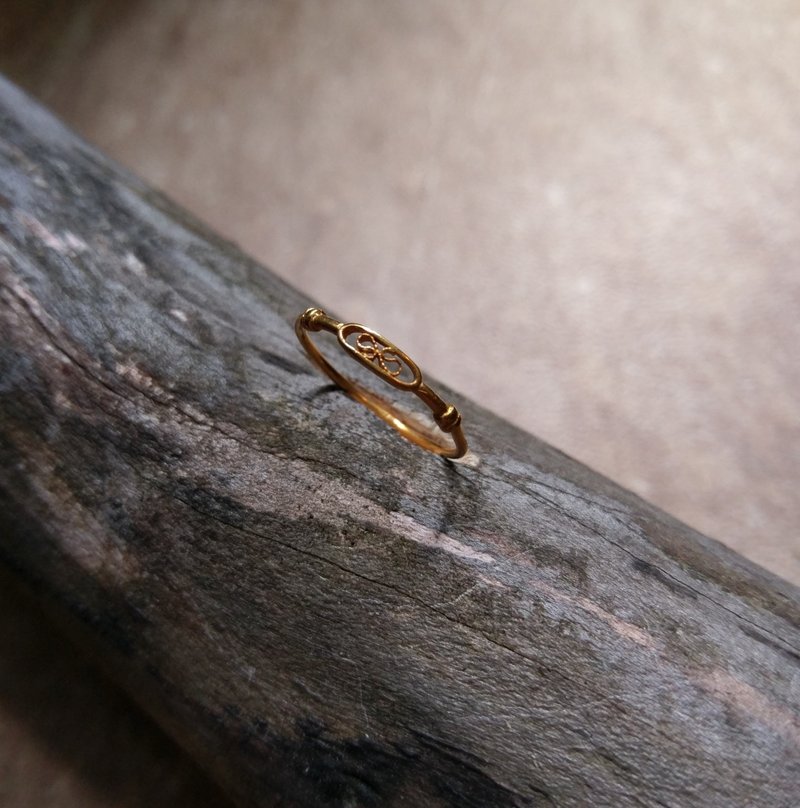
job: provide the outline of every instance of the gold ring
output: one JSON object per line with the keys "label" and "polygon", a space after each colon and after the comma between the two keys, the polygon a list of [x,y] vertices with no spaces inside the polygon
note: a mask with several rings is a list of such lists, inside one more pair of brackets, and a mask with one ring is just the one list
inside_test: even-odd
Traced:
{"label": "gold ring", "polygon": [[[440,456],[453,459],[462,457],[467,452],[467,443],[461,427],[461,415],[453,405],[447,403],[424,382],[419,368],[404,352],[375,331],[357,323],[342,323],[328,316],[322,310],[312,307],[296,318],[295,329],[297,336],[313,363],[354,399],[364,405],[413,443]],[[429,408],[440,431],[452,437],[452,445],[445,441],[431,428],[421,423],[412,423],[412,417],[336,370],[320,352],[310,337],[310,333],[324,330],[336,335],[340,346],[352,357],[395,388],[416,394]]]}

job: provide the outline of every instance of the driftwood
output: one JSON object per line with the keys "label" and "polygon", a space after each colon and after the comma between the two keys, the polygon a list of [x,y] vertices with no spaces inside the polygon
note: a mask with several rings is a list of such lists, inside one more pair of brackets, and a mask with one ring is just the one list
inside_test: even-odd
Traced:
{"label": "driftwood", "polygon": [[312,301],[295,291],[88,147],[10,85],[1,85],[0,99],[0,557],[147,710],[244,805],[321,806],[512,806],[535,805],[796,806],[800,789],[800,597],[794,588],[499,418],[451,392],[478,460],[453,464],[411,446],[320,377],[302,355],[292,330],[292,319]]}

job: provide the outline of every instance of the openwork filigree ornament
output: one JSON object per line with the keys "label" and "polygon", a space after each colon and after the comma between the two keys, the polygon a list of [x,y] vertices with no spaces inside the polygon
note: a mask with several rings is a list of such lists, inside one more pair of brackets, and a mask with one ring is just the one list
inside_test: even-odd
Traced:
{"label": "openwork filigree ornament", "polygon": [[[397,356],[396,352],[391,348],[382,346],[373,335],[363,331],[356,339],[356,348],[362,356],[371,362],[377,362],[383,372],[393,377],[399,376],[403,368],[403,363]],[[392,370],[388,369],[390,364],[395,368]]]}

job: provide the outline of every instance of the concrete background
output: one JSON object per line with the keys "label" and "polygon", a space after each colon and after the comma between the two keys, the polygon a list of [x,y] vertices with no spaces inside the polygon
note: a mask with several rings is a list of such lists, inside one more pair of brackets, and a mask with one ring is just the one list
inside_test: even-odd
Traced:
{"label": "concrete background", "polygon": [[[49,105],[73,127],[340,315],[379,328],[434,375],[790,580],[800,583],[800,226],[800,5],[791,1],[633,0],[611,4],[580,0],[277,1],[207,0],[56,2],[17,0],[0,17],[0,69]],[[43,760],[27,769],[44,782],[71,770],[69,760]],[[28,802],[23,783],[0,794],[3,805],[73,804],[69,800]],[[0,717],[0,774],[19,772]]]}

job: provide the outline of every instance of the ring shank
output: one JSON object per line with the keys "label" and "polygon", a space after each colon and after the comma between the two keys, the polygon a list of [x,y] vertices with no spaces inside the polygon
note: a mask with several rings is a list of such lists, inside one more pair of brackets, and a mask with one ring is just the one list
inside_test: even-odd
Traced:
{"label": "ring shank", "polygon": [[[336,369],[322,354],[311,338],[310,332],[323,330],[335,334],[345,325],[329,317],[317,309],[310,309],[298,317],[295,323],[297,337],[316,366],[349,395],[395,429],[409,441],[435,454],[452,459],[460,458],[467,452],[467,444],[460,422],[460,415],[426,384],[422,382],[412,390],[431,410],[439,430],[434,430],[421,423],[412,423],[413,415],[405,412],[376,393],[370,391]],[[453,444],[449,445],[438,437],[440,432],[451,436]]]}

